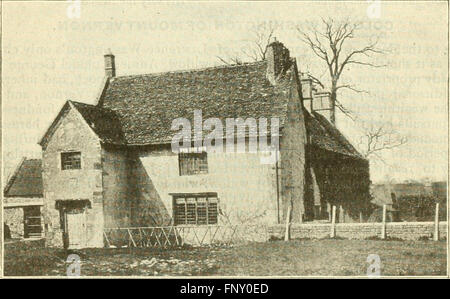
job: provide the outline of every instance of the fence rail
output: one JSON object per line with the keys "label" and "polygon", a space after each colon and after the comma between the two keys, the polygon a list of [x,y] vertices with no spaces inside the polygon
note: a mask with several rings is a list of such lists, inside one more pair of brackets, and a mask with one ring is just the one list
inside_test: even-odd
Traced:
{"label": "fence rail", "polygon": [[439,221],[439,204],[436,204],[435,222],[386,222],[386,205],[383,206],[382,223],[336,223],[336,209],[334,205],[330,223],[315,223],[276,225],[266,225],[262,224],[252,225],[222,225],[188,226],[142,227],[114,228],[108,228],[104,230],[104,239],[107,247],[176,247],[185,245],[198,246],[220,244],[240,244],[250,242],[264,242],[273,237],[281,239],[284,234],[286,241],[290,238],[322,238],[327,237],[362,238],[379,237],[384,240],[388,236],[401,239],[409,239],[432,238],[437,242],[440,238],[440,226],[442,225],[443,238],[447,238],[447,225]]}
{"label": "fence rail", "polygon": [[105,242],[108,247],[122,247],[126,246],[131,247],[175,247],[187,245],[195,246],[199,246],[219,244],[226,244],[224,245],[252,242],[263,242],[269,240],[268,226],[264,225],[237,225],[215,226],[177,226],[155,227],[139,227],[117,228],[105,228],[104,235]]}

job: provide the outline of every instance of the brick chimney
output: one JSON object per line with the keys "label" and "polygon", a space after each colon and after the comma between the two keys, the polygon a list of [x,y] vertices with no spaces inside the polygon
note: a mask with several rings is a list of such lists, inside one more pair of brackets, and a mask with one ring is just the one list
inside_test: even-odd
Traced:
{"label": "brick chimney", "polygon": [[110,49],[109,48],[107,52],[104,56],[105,66],[105,73],[106,77],[111,78],[115,77],[116,75],[115,60],[115,56],[112,54]]}
{"label": "brick chimney", "polygon": [[271,43],[267,47],[265,58],[267,62],[267,66],[266,77],[272,84],[276,84],[277,78],[285,72],[290,66],[291,62],[289,54],[289,50],[280,42],[274,37]]}

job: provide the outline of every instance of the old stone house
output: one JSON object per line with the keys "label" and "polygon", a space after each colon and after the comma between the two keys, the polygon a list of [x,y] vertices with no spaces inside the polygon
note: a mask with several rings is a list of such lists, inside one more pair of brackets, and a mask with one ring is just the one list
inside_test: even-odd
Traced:
{"label": "old stone house", "polygon": [[[116,76],[115,57],[110,53],[105,55],[105,80],[95,106],[68,100],[41,140],[42,152],[44,195],[44,216],[47,245],[77,247],[104,247],[103,232],[105,228],[147,226],[242,224],[260,223],[273,224],[284,222],[290,204],[292,223],[328,218],[331,203],[342,207],[340,221],[358,219],[368,203],[369,174],[368,163],[327,119],[328,108],[325,94],[316,92],[308,79],[302,79],[296,63],[282,43],[275,41],[269,45],[266,60],[253,63],[144,75]],[[201,110],[203,119],[215,118],[224,123],[227,118],[242,119],[278,118],[280,125],[280,143],[277,162],[272,164],[261,163],[261,157],[268,154],[262,151],[240,153],[235,151],[210,152],[194,145],[190,151],[178,153],[172,151],[171,140],[176,132],[171,127],[173,120],[182,117],[193,121],[195,110]],[[232,134],[235,145],[243,142],[247,147],[249,138],[239,140]],[[313,111],[319,101],[321,109]]]}
{"label": "old stone house", "polygon": [[43,191],[41,159],[28,159],[24,156],[12,174],[8,179],[4,189],[3,198],[4,223],[8,228],[12,238],[33,238],[42,237],[43,232],[41,218],[41,212],[43,205]]}

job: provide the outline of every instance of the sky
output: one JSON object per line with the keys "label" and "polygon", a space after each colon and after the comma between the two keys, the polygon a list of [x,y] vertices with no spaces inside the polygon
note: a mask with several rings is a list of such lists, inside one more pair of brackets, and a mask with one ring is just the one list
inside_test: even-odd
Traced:
{"label": "sky", "polygon": [[[70,99],[93,104],[99,92],[104,75],[103,56],[109,48],[116,57],[117,76],[200,68],[223,64],[217,57],[228,57],[246,47],[255,30],[262,31],[275,26],[275,35],[290,51],[292,57],[296,57],[299,69],[327,78],[322,64],[299,39],[297,28],[317,24],[322,18],[358,22],[361,28],[351,45],[358,46],[378,38],[378,45],[388,51],[374,60],[387,67],[371,68],[356,66],[345,70],[344,80],[370,93],[343,92],[338,99],[366,124],[389,124],[401,135],[407,137],[408,142],[399,148],[381,153],[382,160],[371,160],[371,178],[374,183],[392,178],[398,181],[423,179],[446,180],[448,165],[448,26],[446,2],[379,2],[379,10],[373,11],[372,2],[361,1],[357,2],[208,2],[81,2],[78,16],[74,1],[48,2],[8,2],[2,1],[2,109],[4,174],[8,175],[22,157],[37,158],[41,157],[41,148],[37,143],[66,101]],[[361,132],[361,124],[338,113],[337,127],[357,146]]]}

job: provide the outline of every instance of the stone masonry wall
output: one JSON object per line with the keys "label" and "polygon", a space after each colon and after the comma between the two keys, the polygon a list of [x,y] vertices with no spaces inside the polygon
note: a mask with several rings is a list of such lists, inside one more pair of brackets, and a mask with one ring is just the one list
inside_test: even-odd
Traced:
{"label": "stone masonry wall", "polygon": [[208,153],[208,174],[179,176],[179,168],[178,155],[173,153],[170,148],[139,153],[139,157],[132,176],[137,180],[140,214],[134,217],[139,220],[138,226],[169,225],[173,210],[171,193],[190,193],[217,192],[219,200],[219,224],[241,224],[260,223],[273,224],[277,223],[276,180],[274,165],[261,163],[259,158],[268,156],[263,153]]}
{"label": "stone masonry wall", "polygon": [[[391,223],[386,223],[386,238],[397,238],[405,240],[417,240],[423,238],[432,238],[434,230],[434,222],[395,222]],[[354,239],[364,239],[376,237],[381,237],[382,223],[338,223],[335,227],[335,235],[337,238]],[[319,223],[315,224],[291,224],[291,239],[309,238],[313,239],[330,238],[331,227],[331,223]],[[282,225],[269,226],[269,237],[284,238],[285,226]],[[440,222],[439,227],[439,233],[440,239],[447,239],[448,227],[447,222]]]}
{"label": "stone masonry wall", "polygon": [[129,164],[127,151],[118,149],[107,148],[103,145],[102,152],[102,158],[103,168],[102,172],[103,180],[103,193],[104,215],[104,227],[127,227],[131,226],[131,207],[134,202],[133,194],[130,191],[128,175],[129,177]]}
{"label": "stone masonry wall", "polygon": [[282,212],[282,217],[281,222],[285,221],[289,205],[291,205],[291,217],[290,221],[298,223],[303,221],[305,214],[305,168],[306,164],[305,145],[307,142],[305,123],[301,103],[297,89],[298,89],[296,82],[291,82],[290,100],[288,106],[287,118],[285,122],[280,143],[280,169]]}
{"label": "stone masonry wall", "polygon": [[[64,228],[60,211],[56,205],[57,201],[69,201],[86,200],[90,203],[86,208],[86,247],[103,247],[103,227],[102,174],[101,146],[97,137],[91,130],[78,113],[70,108],[61,119],[54,133],[43,151],[42,161],[43,162],[44,205],[43,212],[45,228],[46,246],[63,247],[63,240]],[[76,151],[81,152],[81,169],[61,170],[61,152]]]}

